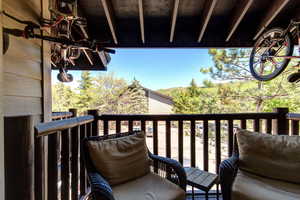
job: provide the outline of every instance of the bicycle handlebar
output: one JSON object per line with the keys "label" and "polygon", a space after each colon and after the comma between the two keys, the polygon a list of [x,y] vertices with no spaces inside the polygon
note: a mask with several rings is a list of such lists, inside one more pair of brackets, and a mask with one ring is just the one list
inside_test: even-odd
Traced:
{"label": "bicycle handlebar", "polygon": [[99,45],[97,43],[88,41],[78,42],[66,39],[53,37],[49,36],[45,36],[37,34],[35,34],[31,32],[27,32],[23,30],[19,29],[17,29],[3,28],[3,32],[13,35],[17,37],[34,38],[36,38],[51,42],[58,43],[69,46],[75,46],[80,48],[81,47],[87,48],[96,51],[94,50],[102,51],[113,54],[115,54],[115,50],[106,48],[104,47],[99,47]]}

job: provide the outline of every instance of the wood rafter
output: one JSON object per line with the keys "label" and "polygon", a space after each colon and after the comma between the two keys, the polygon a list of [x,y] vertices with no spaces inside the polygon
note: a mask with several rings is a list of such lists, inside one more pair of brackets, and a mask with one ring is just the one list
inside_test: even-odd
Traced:
{"label": "wood rafter", "polygon": [[267,11],[265,16],[258,27],[259,27],[257,32],[253,40],[256,40],[259,36],[265,29],[273,20],[287,4],[290,0],[274,0],[271,6],[270,7]]}
{"label": "wood rafter", "polygon": [[204,11],[202,15],[201,26],[202,26],[201,29],[198,39],[198,42],[201,42],[202,39],[204,34],[209,21],[211,17],[216,4],[218,0],[207,0],[205,6]]}
{"label": "wood rafter", "polygon": [[171,23],[170,39],[170,40],[168,41],[173,42],[175,29],[177,19],[178,13],[179,4],[180,0],[174,0],[174,4]]}
{"label": "wood rafter", "polygon": [[105,0],[100,0],[104,10],[107,21],[109,25],[110,30],[115,44],[118,44],[118,40],[117,40],[115,24],[113,8],[112,7],[111,1]]}
{"label": "wood rafter", "polygon": [[144,17],[143,4],[143,0],[138,0],[139,16],[140,25],[141,37],[143,43],[145,43],[145,36],[144,21]]}
{"label": "wood rafter", "polygon": [[234,11],[234,15],[233,13],[231,23],[229,26],[229,33],[226,39],[226,42],[228,42],[236,30],[238,26],[242,20],[252,4],[254,0],[242,0],[238,5]]}

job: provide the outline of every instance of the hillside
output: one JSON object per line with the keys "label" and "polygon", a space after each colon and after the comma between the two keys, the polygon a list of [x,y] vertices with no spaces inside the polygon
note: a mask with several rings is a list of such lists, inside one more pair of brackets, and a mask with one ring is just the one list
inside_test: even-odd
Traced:
{"label": "hillside", "polygon": [[[242,82],[237,81],[235,82],[217,83],[215,85],[214,83],[212,87],[206,87],[202,86],[198,87],[204,92],[211,93],[216,93],[219,87],[239,88],[241,87],[242,90],[247,90],[245,89],[253,88],[256,83],[254,81],[250,81]],[[173,97],[181,91],[184,91],[188,88],[186,87],[175,87],[171,88],[165,89],[160,89],[156,91],[159,92],[165,95],[167,95]]]}

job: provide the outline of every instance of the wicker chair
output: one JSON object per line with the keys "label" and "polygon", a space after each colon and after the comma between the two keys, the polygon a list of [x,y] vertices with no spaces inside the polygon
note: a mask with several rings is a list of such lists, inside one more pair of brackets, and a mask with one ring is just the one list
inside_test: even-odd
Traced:
{"label": "wicker chair", "polygon": [[[102,136],[97,136],[85,138],[82,142],[82,149],[88,177],[91,189],[91,191],[87,198],[87,199],[108,200],[115,200],[113,195],[112,188],[102,175],[97,171],[90,158],[88,151],[87,142],[92,140],[93,141],[99,141],[121,137],[128,136],[137,132],[133,131],[131,132],[121,133]],[[161,157],[153,154],[149,151],[148,155],[151,160],[151,171],[157,174],[162,177],[167,179],[177,185],[185,191],[186,189],[186,175],[182,165],[178,162],[169,158]]]}
{"label": "wicker chair", "polygon": [[[223,200],[228,200],[239,199],[244,200],[248,199],[277,200],[285,199],[292,200],[300,199],[300,194],[299,173],[297,172],[299,168],[299,157],[294,155],[299,155],[300,140],[299,136],[284,136],[280,135],[274,136],[266,134],[254,133],[240,129],[239,131],[242,135],[234,137],[234,146],[232,156],[228,159],[223,161],[220,166],[220,181]],[[249,140],[250,136],[246,141],[244,136],[248,134],[253,134],[255,139]],[[266,155],[270,154],[274,157],[269,156],[269,160],[265,160]],[[236,137],[243,137],[244,139],[240,138],[240,143],[238,143]],[[288,151],[290,156],[284,157],[283,155]],[[285,158],[285,163],[282,162],[281,158]],[[285,149],[278,151],[274,151],[274,149]],[[264,147],[268,145],[273,147],[268,148]],[[251,151],[252,149],[257,148],[257,151]],[[249,152],[249,153],[245,151],[246,148]],[[254,167],[257,167],[260,171],[259,171]],[[289,177],[297,177],[293,179]],[[247,144],[248,141],[252,142]],[[251,143],[255,141],[257,143]],[[244,146],[238,146],[242,144]]]}
{"label": "wicker chair", "polygon": [[219,171],[220,183],[221,187],[222,195],[223,200],[231,200],[231,188],[238,170],[238,162],[239,158],[238,147],[236,140],[236,138],[235,136],[233,152],[231,157],[225,160],[220,164]]}

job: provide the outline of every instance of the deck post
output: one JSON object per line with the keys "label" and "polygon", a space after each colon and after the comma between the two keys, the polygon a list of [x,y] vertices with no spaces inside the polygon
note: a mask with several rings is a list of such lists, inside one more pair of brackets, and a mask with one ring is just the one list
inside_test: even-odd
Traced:
{"label": "deck post", "polygon": [[273,120],[273,132],[274,134],[283,135],[288,135],[289,133],[289,122],[286,115],[288,114],[289,110],[288,108],[275,108],[274,111],[275,112],[278,114],[277,117],[277,119]]}
{"label": "deck post", "polygon": [[68,109],[70,110],[68,111],[72,113],[72,117],[77,117],[78,115],[78,110],[73,108],[70,108],[72,109]]}
{"label": "deck post", "polygon": [[34,191],[34,140],[33,127],[38,117],[35,117],[32,115],[28,116],[14,117],[5,117],[5,163],[6,165],[5,174],[7,178],[5,181],[6,191],[6,199],[16,199],[33,200],[35,195]]}
{"label": "deck post", "polygon": [[98,136],[99,134],[99,125],[98,120],[99,114],[98,110],[88,110],[88,115],[90,115],[94,116],[94,121],[92,123],[92,136]]}

